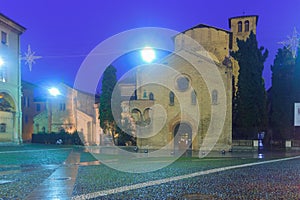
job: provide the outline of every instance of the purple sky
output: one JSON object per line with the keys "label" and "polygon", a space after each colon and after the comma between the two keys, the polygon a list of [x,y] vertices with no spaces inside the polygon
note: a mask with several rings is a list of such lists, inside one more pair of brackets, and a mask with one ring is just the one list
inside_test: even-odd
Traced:
{"label": "purple sky", "polygon": [[[1,0],[0,12],[27,28],[26,32],[21,36],[21,51],[23,56],[27,49],[27,45],[31,44],[31,49],[44,58],[36,60],[31,73],[22,61],[22,73],[23,79],[37,84],[48,81],[63,81],[72,85],[78,69],[87,54],[97,45],[109,37],[126,30],[141,27],[153,26],[167,28],[179,31],[183,31],[200,23],[206,24],[229,30],[228,23],[228,18],[243,15],[259,15],[257,37],[260,45],[268,49],[270,53],[265,66],[264,75],[267,89],[271,84],[271,77],[270,66],[273,62],[277,49],[282,46],[277,42],[286,40],[288,35],[292,35],[294,26],[300,31],[300,0],[294,0],[283,1],[239,0],[226,1],[220,0],[201,1],[197,0],[193,1],[189,0],[181,1],[157,0],[146,1],[140,0],[123,1],[112,0],[108,1],[96,0],[75,1],[67,0],[27,0],[23,1],[9,0]],[[119,64],[116,69],[126,67]]]}

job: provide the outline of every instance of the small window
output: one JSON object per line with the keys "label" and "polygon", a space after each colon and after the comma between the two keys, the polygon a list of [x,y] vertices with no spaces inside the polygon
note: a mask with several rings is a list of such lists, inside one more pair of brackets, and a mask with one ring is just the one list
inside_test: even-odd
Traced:
{"label": "small window", "polygon": [[172,106],[174,105],[174,93],[171,91],[170,90],[169,97],[169,105]]}
{"label": "small window", "polygon": [[25,124],[29,123],[28,122],[28,117],[29,116],[25,115]]}
{"label": "small window", "polygon": [[3,31],[1,31],[1,41],[3,44],[7,44],[7,33]]}
{"label": "small window", "polygon": [[41,109],[41,106],[38,102],[38,104],[36,104],[36,110],[38,113]]}
{"label": "small window", "polygon": [[217,90],[213,90],[212,93],[212,103],[213,105],[217,105],[218,103],[218,91]]}
{"label": "small window", "polygon": [[192,105],[196,105],[197,101],[197,96],[195,91],[194,89],[191,93],[191,103]]}
{"label": "small window", "polygon": [[6,131],[6,124],[5,123],[1,123],[0,126],[0,133],[5,133]]}
{"label": "small window", "polygon": [[149,94],[149,100],[154,100],[154,95],[151,91]]}
{"label": "small window", "polygon": [[143,99],[147,99],[147,94],[146,90],[144,90],[143,95]]}
{"label": "small window", "polygon": [[35,125],[36,129],[36,132],[39,133],[40,132],[39,129],[39,124],[37,124]]}
{"label": "small window", "polygon": [[29,97],[25,96],[23,98],[23,106],[28,108],[30,106],[29,99],[30,101]]}
{"label": "small window", "polygon": [[249,21],[247,19],[245,22],[245,32],[249,32]]}
{"label": "small window", "polygon": [[26,97],[24,96],[21,98],[23,99],[22,104],[23,102],[22,106],[25,107],[25,101]]}
{"label": "small window", "polygon": [[66,107],[65,103],[60,103],[60,111],[65,111]]}
{"label": "small window", "polygon": [[240,20],[238,23],[238,32],[242,32],[242,22]]}
{"label": "small window", "polygon": [[30,108],[28,107],[30,107],[30,98],[28,96],[26,99],[26,107]]}

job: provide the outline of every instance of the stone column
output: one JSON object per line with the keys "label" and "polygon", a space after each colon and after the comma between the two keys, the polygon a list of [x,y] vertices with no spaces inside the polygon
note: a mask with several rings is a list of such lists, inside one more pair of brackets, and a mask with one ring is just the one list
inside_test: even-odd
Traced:
{"label": "stone column", "polygon": [[21,124],[22,120],[22,113],[18,112],[17,112],[13,114],[13,142],[17,144],[23,143],[22,142],[22,128]]}

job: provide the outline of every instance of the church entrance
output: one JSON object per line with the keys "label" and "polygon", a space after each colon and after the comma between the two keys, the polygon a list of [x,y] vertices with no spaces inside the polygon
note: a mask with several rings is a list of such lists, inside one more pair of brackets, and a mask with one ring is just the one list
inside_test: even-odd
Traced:
{"label": "church entrance", "polygon": [[183,152],[190,154],[192,149],[192,129],[190,125],[186,123],[180,123],[176,125],[173,132],[174,136],[174,152],[182,153]]}

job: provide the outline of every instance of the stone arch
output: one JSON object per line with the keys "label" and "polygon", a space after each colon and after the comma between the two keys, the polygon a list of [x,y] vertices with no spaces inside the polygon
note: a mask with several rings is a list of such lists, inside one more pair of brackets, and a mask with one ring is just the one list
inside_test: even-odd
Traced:
{"label": "stone arch", "polygon": [[173,133],[174,141],[174,151],[184,152],[188,150],[192,150],[192,138],[193,132],[192,127],[189,123],[183,122],[178,122],[174,127],[172,133]]}
{"label": "stone arch", "polygon": [[143,118],[142,113],[138,108],[134,108],[131,110],[131,114],[135,122],[143,121],[142,120],[142,116]]}
{"label": "stone arch", "polygon": [[15,102],[16,102],[13,97],[13,96],[6,92],[0,92],[0,111],[13,112],[17,112],[17,106]]}
{"label": "stone arch", "polygon": [[149,125],[151,122],[151,108],[146,108],[143,113],[143,119],[146,125]]}
{"label": "stone arch", "polygon": [[173,138],[174,140],[174,130],[177,124],[183,123],[187,124],[191,127],[192,131],[192,133],[193,145],[191,146],[193,149],[197,149],[198,148],[199,138],[200,140],[198,133],[199,135],[200,126],[199,122],[188,114],[187,113],[183,113],[183,114],[178,113],[173,119],[169,121],[168,125],[168,129],[169,135],[168,139],[170,142]]}

